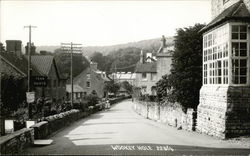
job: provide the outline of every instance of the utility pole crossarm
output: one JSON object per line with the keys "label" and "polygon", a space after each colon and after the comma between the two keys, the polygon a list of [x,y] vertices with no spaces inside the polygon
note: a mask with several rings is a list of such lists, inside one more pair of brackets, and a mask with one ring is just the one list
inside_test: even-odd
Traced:
{"label": "utility pole crossarm", "polygon": [[73,86],[73,52],[82,52],[82,47],[78,47],[82,45],[83,44],[78,44],[74,43],[70,42],[72,43],[61,43],[61,47],[63,51],[67,51],[71,53],[70,57],[71,59],[71,72],[70,76],[71,74],[70,80],[71,78],[71,107],[73,107],[73,93],[74,93],[73,89],[74,91]]}

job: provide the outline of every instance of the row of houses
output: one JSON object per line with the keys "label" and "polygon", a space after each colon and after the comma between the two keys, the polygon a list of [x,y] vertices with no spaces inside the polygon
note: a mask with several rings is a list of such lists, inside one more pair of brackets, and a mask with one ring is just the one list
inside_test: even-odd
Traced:
{"label": "row of houses", "polygon": [[[32,77],[46,77],[48,81],[47,82],[47,86],[43,87],[37,87],[33,85],[31,85],[31,89],[36,92],[36,97],[40,97],[42,96],[47,97],[53,100],[54,101],[62,100],[62,99],[66,98],[66,91],[65,89],[67,78],[63,76],[60,72],[58,68],[57,64],[53,56],[47,55],[31,55],[31,73]],[[6,43],[6,51],[2,51],[0,52],[1,62],[1,73],[6,75],[13,76],[23,80],[23,85],[26,89],[27,87],[28,69],[28,56],[22,54],[22,42],[19,40],[7,40]]]}

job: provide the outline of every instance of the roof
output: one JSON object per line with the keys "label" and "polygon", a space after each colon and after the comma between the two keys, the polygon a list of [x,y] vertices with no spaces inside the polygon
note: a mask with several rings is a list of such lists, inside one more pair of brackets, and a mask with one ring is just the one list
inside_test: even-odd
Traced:
{"label": "roof", "polygon": [[226,21],[231,20],[242,20],[249,21],[250,19],[250,13],[247,8],[243,1],[242,0],[234,4],[226,9],[220,14],[215,18],[205,27],[200,31],[202,32],[207,31],[207,30],[219,25]]}
{"label": "roof", "polygon": [[127,80],[131,79],[131,80],[135,79],[135,73],[115,73],[115,79],[119,79],[124,80],[122,79]]}
{"label": "roof", "polygon": [[[52,65],[53,65],[53,61],[55,64],[56,71],[60,79],[66,79],[66,78],[60,71],[54,58],[54,56],[50,55],[32,55],[31,58],[31,63],[35,66],[38,71],[39,69],[39,72],[47,76],[48,76],[49,73]],[[27,56],[26,57],[27,59]]]}
{"label": "roof", "polygon": [[42,73],[48,76],[49,73],[52,65],[53,63],[54,57],[50,55],[35,55],[31,56],[31,63]]}
{"label": "roof", "polygon": [[87,68],[80,73],[80,74],[75,77],[73,81],[75,82],[73,83],[79,83],[77,82],[83,78],[81,77],[85,77],[88,73],[94,74],[94,75],[97,79],[101,81],[102,80],[106,81],[110,81],[111,80],[106,77],[104,77],[99,73],[98,73],[93,70],[92,71],[91,73],[91,68],[89,67]]}
{"label": "roof", "polygon": [[[4,59],[2,60],[6,62],[9,64],[18,71],[25,76],[29,75],[28,74],[28,61],[22,54],[19,58],[15,53],[7,52],[0,52],[0,56]],[[36,67],[31,64],[32,74],[32,75],[36,76],[40,76],[43,75]]]}
{"label": "roof", "polygon": [[156,65],[157,65],[156,62],[147,62],[145,63],[138,63],[136,67],[136,71],[134,72],[139,73],[156,73],[157,72]]}
{"label": "roof", "polygon": [[[83,88],[76,84],[76,86],[74,83],[73,87],[73,91],[76,92],[84,92]],[[66,92],[71,93],[71,86],[72,85],[68,84],[66,86]]]}

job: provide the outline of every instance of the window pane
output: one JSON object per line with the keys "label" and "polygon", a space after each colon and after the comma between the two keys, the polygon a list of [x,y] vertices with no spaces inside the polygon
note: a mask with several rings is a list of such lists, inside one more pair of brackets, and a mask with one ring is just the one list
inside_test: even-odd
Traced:
{"label": "window pane", "polygon": [[234,56],[238,56],[239,48],[239,44],[235,42],[233,42],[232,45],[232,55]]}
{"label": "window pane", "polygon": [[246,67],[247,66],[246,61],[246,59],[241,59],[240,62],[240,67]]}
{"label": "window pane", "polygon": [[246,68],[241,68],[240,71],[240,75],[246,75],[246,70],[247,72]]}
{"label": "window pane", "polygon": [[246,77],[240,77],[240,84],[246,84]]}
{"label": "window pane", "polygon": [[240,39],[242,40],[246,40],[247,38],[247,34],[245,33],[240,33]]}
{"label": "window pane", "polygon": [[221,84],[221,77],[218,77],[218,84]]}
{"label": "window pane", "polygon": [[232,39],[240,39],[238,37],[238,33],[232,33]]}
{"label": "window pane", "polygon": [[247,49],[247,43],[245,42],[241,42],[240,45],[240,49]]}
{"label": "window pane", "polygon": [[238,32],[239,30],[239,26],[232,26],[232,32]]}
{"label": "window pane", "polygon": [[240,32],[247,32],[247,26],[245,25],[241,25],[240,28]]}
{"label": "window pane", "polygon": [[247,51],[245,50],[240,50],[240,56],[247,56]]}

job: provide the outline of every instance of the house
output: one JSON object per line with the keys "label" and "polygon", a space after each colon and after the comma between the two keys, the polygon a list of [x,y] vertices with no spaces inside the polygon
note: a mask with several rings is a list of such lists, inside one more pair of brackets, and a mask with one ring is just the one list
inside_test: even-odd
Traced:
{"label": "house", "polygon": [[110,81],[108,77],[106,77],[106,73],[98,70],[97,67],[97,63],[91,62],[90,65],[91,66],[87,68],[77,76],[75,77],[73,81],[74,85],[77,85],[82,88],[83,92],[83,96],[90,95],[88,94],[96,93],[99,98],[101,98],[105,97],[104,86],[107,81]]}
{"label": "house", "polygon": [[65,99],[66,97],[66,84],[67,78],[62,75],[59,70],[55,60],[54,56],[50,55],[35,55],[31,56],[31,64],[41,73],[45,76],[47,77],[47,86],[42,88],[43,87],[38,87],[34,88],[34,89],[37,94],[37,96],[42,96],[43,93],[45,97],[46,97],[59,102]]}
{"label": "house", "polygon": [[[39,55],[32,55],[31,58],[31,78],[40,76],[41,77],[46,77],[48,81],[46,87],[36,86],[33,85],[32,80],[31,83],[31,90],[35,92],[36,98],[44,96],[45,97],[49,98],[54,99],[54,101],[62,100],[66,95],[66,78],[61,75],[58,69],[57,65],[53,56]],[[7,73],[8,75],[17,76],[22,79],[23,79],[23,86],[27,89],[28,66],[28,56],[23,55],[21,50],[22,42],[19,40],[8,40],[6,41],[6,45],[7,49],[6,52],[2,52],[0,53],[2,62],[1,66],[2,70],[3,73]]]}
{"label": "house", "polygon": [[[75,85],[74,83],[73,88],[73,100],[75,100],[82,99],[84,95],[84,91],[83,88],[78,85]],[[67,93],[71,93],[72,88],[71,84],[67,84],[66,87],[66,91]]]}
{"label": "house", "polygon": [[[21,103],[22,103],[27,100],[26,99],[26,92],[28,89],[27,85],[28,69],[28,62],[26,58],[22,54],[21,50],[22,42],[19,40],[7,40],[6,42],[6,46],[7,50],[1,50],[0,54],[0,58],[1,80],[2,81],[1,88],[1,99],[3,103],[8,109],[13,110],[17,110]],[[43,76],[42,72],[41,74],[31,63],[31,69],[34,77],[35,76]]]}
{"label": "house", "polygon": [[203,84],[200,90],[200,102],[197,111],[197,131],[223,138],[230,136],[234,136],[250,134],[250,78],[250,0],[212,0],[212,21],[206,25],[206,27],[202,29],[203,37]]}
{"label": "house", "polygon": [[140,89],[141,93],[141,94],[156,95],[155,87],[156,83],[157,82],[161,79],[163,75],[171,73],[170,72],[170,70],[172,61],[172,57],[171,48],[169,50],[169,48],[166,44],[166,40],[164,36],[162,36],[162,44],[156,54],[148,53],[147,54],[145,60],[144,57],[143,51],[141,51],[140,60],[137,64],[135,74],[136,72],[136,75],[135,86]]}

